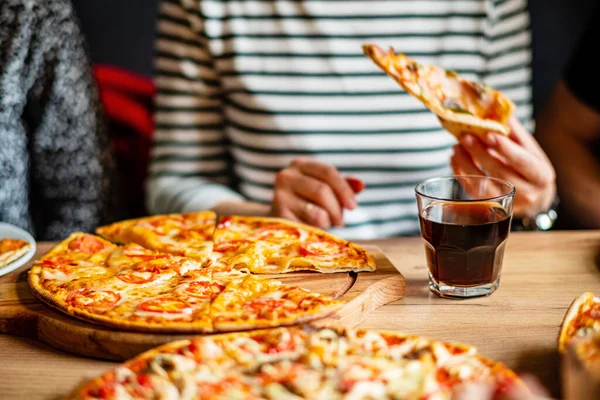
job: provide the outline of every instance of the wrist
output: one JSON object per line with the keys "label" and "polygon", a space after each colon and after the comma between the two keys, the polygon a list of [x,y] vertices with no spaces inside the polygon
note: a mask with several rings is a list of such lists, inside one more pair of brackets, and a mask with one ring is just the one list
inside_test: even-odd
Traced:
{"label": "wrist", "polygon": [[534,215],[524,217],[519,219],[515,219],[513,226],[515,230],[540,231],[546,231],[551,229],[554,225],[558,217],[558,208],[560,200],[557,194],[556,194],[550,206]]}

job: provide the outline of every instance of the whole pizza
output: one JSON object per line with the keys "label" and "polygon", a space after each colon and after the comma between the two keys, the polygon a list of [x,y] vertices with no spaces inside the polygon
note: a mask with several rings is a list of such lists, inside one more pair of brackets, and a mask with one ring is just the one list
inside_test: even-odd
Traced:
{"label": "whole pizza", "polygon": [[207,333],[236,331],[293,325],[326,317],[340,309],[344,303],[331,297],[264,277],[260,273],[285,273],[301,270],[322,272],[375,271],[374,257],[361,247],[313,228],[275,218],[240,217],[233,216],[217,219],[212,211],[192,214],[163,215],[119,222],[99,229],[100,236],[78,232],[72,234],[34,263],[29,273],[29,283],[35,295],[49,305],[69,315],[91,322],[121,329],[151,332],[186,332]]}
{"label": "whole pizza", "polygon": [[362,399],[366,400],[389,399],[451,399],[471,384],[485,385],[494,400],[509,395],[528,395],[528,390],[516,374],[502,364],[484,358],[473,347],[387,331],[351,330],[300,326],[200,337],[171,343],[149,350],[105,373],[80,385],[71,396],[72,400],[103,399],[282,399],[290,400],[309,399]]}

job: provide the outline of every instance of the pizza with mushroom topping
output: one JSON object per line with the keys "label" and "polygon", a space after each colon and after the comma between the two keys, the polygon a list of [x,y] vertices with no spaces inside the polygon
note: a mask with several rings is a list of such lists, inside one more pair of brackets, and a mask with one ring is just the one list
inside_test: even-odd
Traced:
{"label": "pizza with mushroom topping", "polygon": [[83,383],[70,395],[72,400],[111,399],[327,399],[362,399],[366,400],[391,399],[452,399],[471,384],[485,384],[492,393],[491,399],[500,399],[504,396],[519,394],[528,399],[529,390],[515,373],[502,364],[483,357],[472,347],[393,332],[370,330],[351,330],[298,326],[216,335],[173,342],[147,351],[97,377]]}

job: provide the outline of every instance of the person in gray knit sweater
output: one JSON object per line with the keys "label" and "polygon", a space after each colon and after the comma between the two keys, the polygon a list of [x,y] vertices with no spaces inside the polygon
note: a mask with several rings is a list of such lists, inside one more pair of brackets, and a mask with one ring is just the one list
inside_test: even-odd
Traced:
{"label": "person in gray knit sweater", "polygon": [[115,162],[90,66],[87,47],[69,0],[2,0],[0,4],[0,221],[16,225],[29,231],[39,240],[59,240],[74,231],[90,232],[100,224],[114,220],[117,201],[115,186]]}

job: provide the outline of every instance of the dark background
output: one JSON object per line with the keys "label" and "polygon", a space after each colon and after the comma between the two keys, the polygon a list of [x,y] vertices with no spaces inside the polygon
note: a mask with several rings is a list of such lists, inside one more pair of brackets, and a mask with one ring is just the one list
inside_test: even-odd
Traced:
{"label": "dark background", "polygon": [[[110,64],[126,68],[148,77],[152,76],[153,39],[158,0],[73,0],[91,51],[92,62]],[[596,0],[529,0],[533,43],[533,69],[534,113],[544,101],[589,16]]]}

